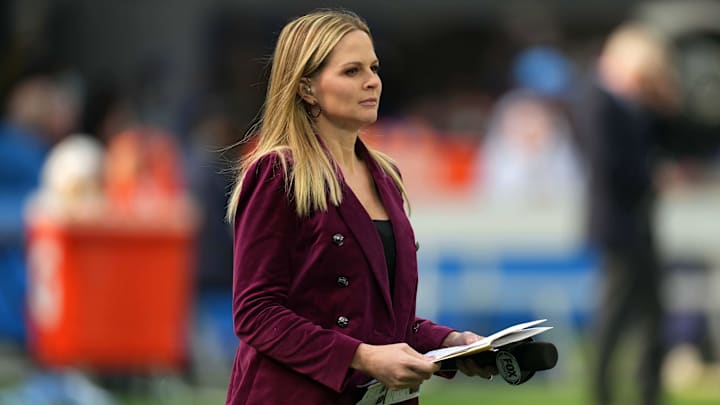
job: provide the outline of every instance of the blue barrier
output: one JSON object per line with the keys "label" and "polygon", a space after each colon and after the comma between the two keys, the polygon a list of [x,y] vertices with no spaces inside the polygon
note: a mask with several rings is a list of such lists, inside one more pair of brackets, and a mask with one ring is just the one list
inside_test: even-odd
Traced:
{"label": "blue barrier", "polygon": [[465,330],[482,331],[494,331],[515,323],[541,318],[554,318],[563,324],[577,328],[584,328],[590,320],[595,302],[597,286],[597,256],[593,250],[584,245],[561,252],[539,251],[516,249],[508,249],[493,253],[477,253],[465,251],[441,251],[428,271],[437,273],[434,295],[437,299],[435,311],[435,320],[442,324]]}

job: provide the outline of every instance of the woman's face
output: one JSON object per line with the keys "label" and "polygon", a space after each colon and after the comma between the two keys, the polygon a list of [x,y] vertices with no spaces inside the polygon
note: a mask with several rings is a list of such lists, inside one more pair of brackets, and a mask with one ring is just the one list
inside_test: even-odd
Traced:
{"label": "woman's face", "polygon": [[322,112],[318,120],[318,125],[327,125],[346,130],[355,130],[376,121],[382,85],[378,73],[379,63],[370,37],[364,31],[356,30],[345,35],[338,43],[327,59],[323,68],[311,81],[312,94],[322,108]]}

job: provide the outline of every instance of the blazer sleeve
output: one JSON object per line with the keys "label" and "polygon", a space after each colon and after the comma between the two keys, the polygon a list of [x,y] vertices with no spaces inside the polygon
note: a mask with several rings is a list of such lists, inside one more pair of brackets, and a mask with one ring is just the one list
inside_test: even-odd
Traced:
{"label": "blazer sleeve", "polygon": [[337,331],[325,329],[296,314],[288,306],[288,295],[293,275],[292,253],[299,220],[286,191],[284,174],[277,155],[268,155],[249,168],[242,185],[235,222],[233,285],[233,313],[235,334],[246,344],[267,356],[304,375],[338,392],[342,391],[352,371],[350,366],[360,341]]}
{"label": "blazer sleeve", "polygon": [[428,320],[416,317],[413,328],[413,332],[410,339],[410,346],[420,353],[424,353],[441,347],[443,341],[454,329],[444,326],[438,325]]}

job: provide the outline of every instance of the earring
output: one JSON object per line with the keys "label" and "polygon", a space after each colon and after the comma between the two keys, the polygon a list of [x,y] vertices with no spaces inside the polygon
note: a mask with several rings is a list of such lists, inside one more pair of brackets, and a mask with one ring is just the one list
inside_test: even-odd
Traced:
{"label": "earring", "polygon": [[[305,103],[305,108],[307,115],[313,119],[316,119],[321,115],[322,111],[320,104],[314,103],[313,104]],[[317,113],[313,112],[314,108],[317,108]]]}
{"label": "earring", "polygon": [[312,90],[311,87],[307,86],[305,86],[305,92],[308,94],[312,94]]}

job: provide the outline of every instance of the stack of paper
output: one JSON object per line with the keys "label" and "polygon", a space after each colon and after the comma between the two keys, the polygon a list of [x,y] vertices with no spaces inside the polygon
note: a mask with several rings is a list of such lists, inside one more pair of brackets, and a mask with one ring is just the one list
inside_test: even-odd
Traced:
{"label": "stack of paper", "polygon": [[551,327],[532,327],[546,321],[546,319],[542,319],[515,325],[502,330],[471,344],[438,349],[425,353],[425,356],[433,358],[436,362],[452,358],[473,354],[494,348],[501,347],[505,345],[523,340],[553,328]]}

